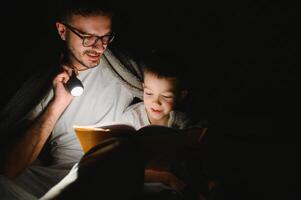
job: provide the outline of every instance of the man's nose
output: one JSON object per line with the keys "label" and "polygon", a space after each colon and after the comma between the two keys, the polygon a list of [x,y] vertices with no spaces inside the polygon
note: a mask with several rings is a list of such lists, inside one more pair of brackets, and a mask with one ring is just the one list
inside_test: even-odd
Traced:
{"label": "man's nose", "polygon": [[104,44],[101,39],[97,39],[99,40],[96,40],[93,46],[93,48],[95,48],[99,50],[104,51],[105,50],[107,45]]}

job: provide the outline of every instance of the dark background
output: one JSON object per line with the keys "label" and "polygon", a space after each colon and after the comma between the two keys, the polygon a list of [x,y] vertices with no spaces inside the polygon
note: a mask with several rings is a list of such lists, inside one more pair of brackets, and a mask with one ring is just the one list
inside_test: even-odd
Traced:
{"label": "dark background", "polygon": [[[166,49],[176,51],[187,60],[187,69],[191,75],[189,80],[194,99],[195,110],[204,118],[208,119],[210,126],[208,164],[212,178],[219,180],[222,186],[221,199],[235,198],[240,199],[269,199],[273,197],[281,197],[292,200],[300,190],[300,178],[298,160],[299,145],[297,121],[298,93],[296,80],[298,75],[301,29],[296,5],[288,3],[278,3],[270,1],[204,2],[184,1],[180,2],[166,1],[124,1],[120,2],[116,0],[114,4],[117,10],[116,27],[117,37],[114,42],[136,56],[155,48]],[[31,73],[35,67],[30,65],[30,60],[36,60],[44,48],[51,48],[55,28],[51,17],[57,5],[57,1],[35,3],[11,1],[1,8],[1,50],[1,84],[5,87],[1,100],[1,107]]]}

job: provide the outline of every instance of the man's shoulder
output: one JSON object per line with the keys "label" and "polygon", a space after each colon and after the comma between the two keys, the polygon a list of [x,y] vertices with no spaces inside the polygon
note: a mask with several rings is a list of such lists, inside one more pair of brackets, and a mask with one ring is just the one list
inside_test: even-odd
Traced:
{"label": "man's shoulder", "polygon": [[136,63],[130,58],[121,54],[117,54],[111,51],[111,49],[107,49],[104,54],[103,57],[104,61],[108,64],[108,66],[113,73],[116,78],[121,81],[121,82],[133,95],[137,97],[142,98],[142,73],[140,68],[138,64]]}
{"label": "man's shoulder", "polygon": [[134,56],[135,55],[127,51],[120,48],[115,47],[111,47],[107,49],[104,54],[105,55],[104,58],[117,63],[124,68],[122,69],[125,70],[132,74],[137,78],[141,80],[142,80],[142,70],[137,60],[139,59]]}

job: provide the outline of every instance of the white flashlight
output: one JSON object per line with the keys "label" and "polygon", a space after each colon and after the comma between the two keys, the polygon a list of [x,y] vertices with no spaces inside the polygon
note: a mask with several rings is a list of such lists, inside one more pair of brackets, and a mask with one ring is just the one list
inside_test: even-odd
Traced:
{"label": "white flashlight", "polygon": [[72,70],[72,74],[70,78],[66,84],[67,89],[69,90],[72,95],[76,97],[76,96],[80,96],[83,92],[84,91],[84,87],[82,83],[76,76],[75,72],[73,71]]}

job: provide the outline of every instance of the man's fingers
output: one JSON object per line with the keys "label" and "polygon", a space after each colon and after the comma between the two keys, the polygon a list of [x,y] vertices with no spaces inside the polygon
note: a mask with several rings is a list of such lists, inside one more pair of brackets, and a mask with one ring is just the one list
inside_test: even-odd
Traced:
{"label": "man's fingers", "polygon": [[72,76],[72,72],[74,72],[77,76],[79,74],[78,71],[79,70],[75,67],[71,67],[66,65],[62,65],[63,70],[66,71],[68,71],[66,72],[70,75],[68,76]]}
{"label": "man's fingers", "polygon": [[54,78],[53,83],[56,84],[60,82],[66,84],[70,77],[67,71],[63,71]]}
{"label": "man's fingers", "polygon": [[72,76],[72,74],[73,68],[70,67],[66,65],[62,65],[62,67],[63,71],[68,72],[66,73],[70,76]]}

